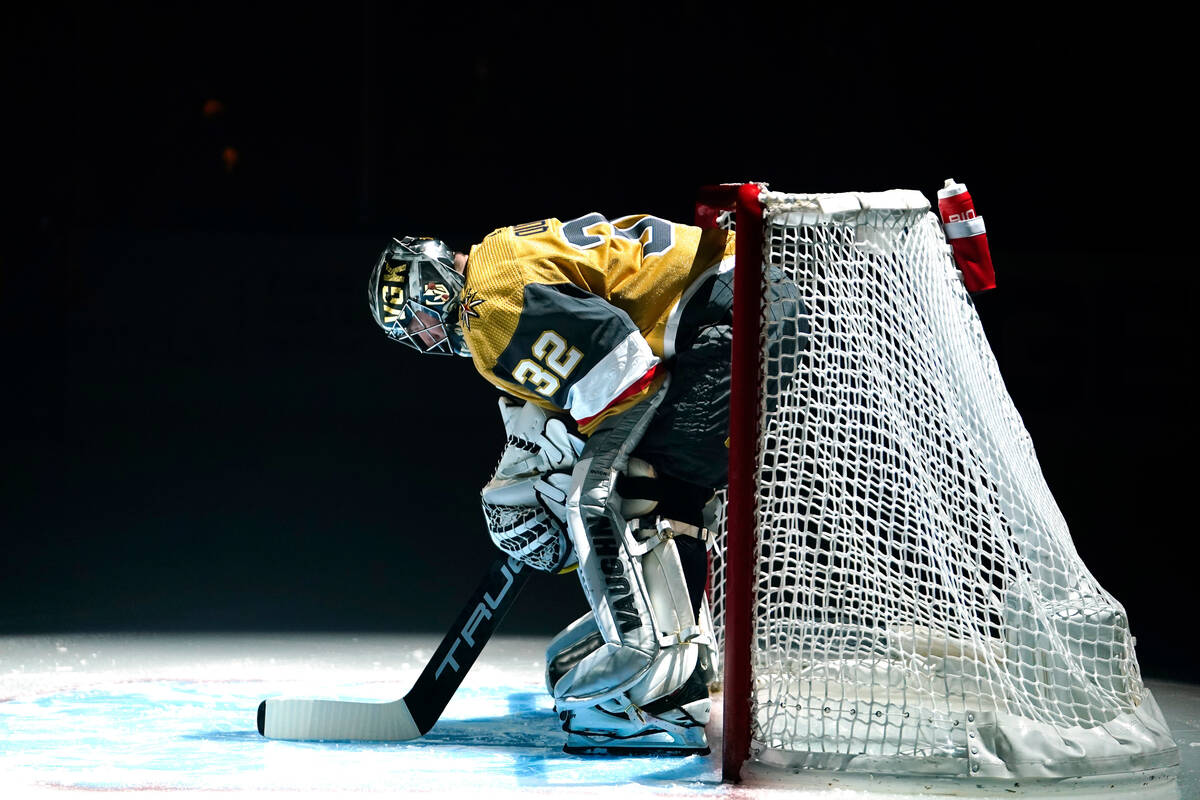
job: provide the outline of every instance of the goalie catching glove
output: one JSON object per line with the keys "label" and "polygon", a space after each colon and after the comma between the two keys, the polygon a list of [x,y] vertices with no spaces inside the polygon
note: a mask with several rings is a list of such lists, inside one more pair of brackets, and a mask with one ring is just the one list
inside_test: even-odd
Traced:
{"label": "goalie catching glove", "polygon": [[576,557],[566,532],[565,515],[566,492],[571,482],[571,470],[585,442],[569,432],[561,420],[550,418],[536,405],[502,396],[499,404],[507,435],[505,449],[493,476],[481,493],[482,505],[490,537],[499,549],[541,571],[560,572],[574,565]]}

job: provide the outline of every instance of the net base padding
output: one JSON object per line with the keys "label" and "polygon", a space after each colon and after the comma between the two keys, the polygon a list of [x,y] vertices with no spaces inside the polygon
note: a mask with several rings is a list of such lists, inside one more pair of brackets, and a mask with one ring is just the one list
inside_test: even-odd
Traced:
{"label": "net base padding", "polygon": [[[825,741],[819,732],[829,727],[851,730],[857,720],[881,714],[894,720],[881,734],[873,729],[871,741],[860,741],[852,752],[825,752],[820,750],[774,749],[761,742],[751,742],[752,755],[764,763],[776,767],[893,775],[919,775],[1005,779],[1059,779],[1084,776],[1112,776],[1154,770],[1169,775],[1178,767],[1178,755],[1154,696],[1147,690],[1140,705],[1131,713],[1121,715],[1097,727],[1064,729],[996,711],[963,711],[947,714],[899,706],[846,702],[835,707],[797,709],[799,721],[814,731],[813,748],[820,748]],[[931,753],[922,757],[888,755],[918,749]]]}
{"label": "net base padding", "polygon": [[1140,800],[1180,800],[1179,768],[1150,768],[1103,775],[1078,774],[1061,777],[988,777],[921,773],[907,768],[900,770],[860,771],[774,764],[762,759],[755,759],[745,763],[740,780],[745,786],[777,788],[805,796],[838,792],[855,797],[889,797],[942,796],[988,798],[1012,798],[1083,797],[1091,799],[1102,797],[1136,797]]}

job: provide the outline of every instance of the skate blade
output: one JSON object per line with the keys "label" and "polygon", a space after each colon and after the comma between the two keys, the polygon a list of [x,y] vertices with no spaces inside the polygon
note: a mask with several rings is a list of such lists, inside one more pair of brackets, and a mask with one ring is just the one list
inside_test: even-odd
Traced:
{"label": "skate blade", "polygon": [[704,756],[709,755],[711,751],[709,747],[705,746],[701,748],[672,746],[666,745],[633,747],[626,745],[566,745],[563,749],[565,753],[572,755],[625,757],[676,757],[696,755]]}

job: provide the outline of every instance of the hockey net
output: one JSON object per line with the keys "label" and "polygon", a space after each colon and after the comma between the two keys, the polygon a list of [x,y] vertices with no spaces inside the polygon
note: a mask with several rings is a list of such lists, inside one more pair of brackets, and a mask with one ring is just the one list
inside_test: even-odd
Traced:
{"label": "hockey net", "polygon": [[[735,780],[746,756],[785,766],[874,772],[1011,778],[1098,774],[1168,766],[1178,755],[1152,697],[1142,683],[1124,610],[1083,565],[1039,466],[1030,437],[1008,394],[980,323],[928,201],[918,191],[827,195],[792,195],[762,191],[758,208],[738,210],[739,249],[749,219],[762,227],[762,263],[751,264],[760,293],[752,307],[758,326],[749,379],[736,377],[730,493],[737,493],[737,458],[749,476],[741,501],[733,501],[714,556],[714,615],[725,646],[725,772]],[[794,348],[778,348],[764,302],[783,282],[795,285],[802,301]],[[726,553],[749,553],[749,575],[731,576]],[[738,442],[738,414],[751,414],[749,442]],[[737,687],[739,661],[748,667],[747,689]],[[748,723],[738,723],[740,709],[749,702]],[[737,317],[735,343],[747,328]],[[739,252],[738,273],[749,260]]]}

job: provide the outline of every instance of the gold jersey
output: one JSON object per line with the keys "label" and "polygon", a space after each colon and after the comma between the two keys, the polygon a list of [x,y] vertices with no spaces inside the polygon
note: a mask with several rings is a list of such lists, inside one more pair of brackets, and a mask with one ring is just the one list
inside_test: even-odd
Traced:
{"label": "gold jersey", "polygon": [[707,273],[731,267],[735,239],[730,233],[678,224],[644,214],[609,220],[595,212],[572,220],[549,219],[497,229],[470,250],[460,316],[462,332],[478,372],[500,389],[550,410],[570,412],[586,435],[605,418],[624,410],[661,387],[674,346],[674,336],[688,292]]}

